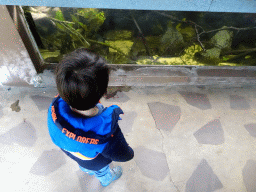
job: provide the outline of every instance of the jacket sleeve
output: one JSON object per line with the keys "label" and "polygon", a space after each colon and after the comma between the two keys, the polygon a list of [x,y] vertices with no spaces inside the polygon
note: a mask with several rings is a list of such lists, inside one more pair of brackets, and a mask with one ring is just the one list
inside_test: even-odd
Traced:
{"label": "jacket sleeve", "polygon": [[130,160],[133,159],[134,155],[134,153],[133,149],[129,146],[124,137],[119,126],[118,127],[117,129],[106,146],[101,154],[105,157],[110,159],[113,161],[121,162],[125,162]]}

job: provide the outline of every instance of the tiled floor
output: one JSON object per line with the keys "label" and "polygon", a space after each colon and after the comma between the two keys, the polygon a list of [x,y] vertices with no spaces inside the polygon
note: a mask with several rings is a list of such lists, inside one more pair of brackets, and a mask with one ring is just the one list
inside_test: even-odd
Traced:
{"label": "tiled floor", "polygon": [[125,111],[119,124],[128,142],[135,152],[135,156],[133,160],[124,163],[114,162],[111,166],[121,165],[123,169],[122,177],[109,186],[104,188],[100,184],[97,179],[82,172],[76,164],[58,149],[52,142],[48,133],[47,124],[47,109],[53,98],[57,93],[56,88],[0,88],[0,148],[1,188],[7,191],[54,191],[58,192],[73,191],[77,192],[92,191],[130,191],[207,192],[216,191],[221,192],[240,191],[256,192],[256,92],[255,87],[250,87],[223,89],[206,87],[140,88],[133,87],[125,92],[118,91],[101,100],[106,107],[116,103]]}

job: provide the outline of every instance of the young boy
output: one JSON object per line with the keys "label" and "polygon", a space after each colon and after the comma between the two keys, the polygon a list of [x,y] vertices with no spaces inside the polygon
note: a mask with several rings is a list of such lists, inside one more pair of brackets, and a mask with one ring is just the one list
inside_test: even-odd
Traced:
{"label": "young boy", "polygon": [[112,181],[117,179],[122,175],[122,171],[121,167],[109,168],[109,164],[113,161],[124,162],[131,160],[135,154],[126,141],[118,124],[119,116],[123,111],[117,105],[113,105],[107,108],[103,107],[99,100],[106,93],[109,80],[109,70],[104,59],[96,54],[84,48],[79,48],[68,55],[56,66],[56,82],[59,95],[56,96],[49,108],[48,115],[48,125],[49,133],[54,144],[58,146],[69,157],[77,162],[81,170],[91,175],[95,175],[99,180],[103,186],[108,186]]}

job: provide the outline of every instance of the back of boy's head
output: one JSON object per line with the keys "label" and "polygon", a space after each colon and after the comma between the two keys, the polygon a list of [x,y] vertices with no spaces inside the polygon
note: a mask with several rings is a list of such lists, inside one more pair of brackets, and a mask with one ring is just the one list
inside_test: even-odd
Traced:
{"label": "back of boy's head", "polygon": [[108,86],[109,78],[109,69],[104,59],[98,55],[84,48],[79,48],[64,57],[62,61],[57,65],[56,70],[56,82],[58,91],[61,98],[73,108],[80,110],[87,110],[94,107],[99,101],[106,91]]}

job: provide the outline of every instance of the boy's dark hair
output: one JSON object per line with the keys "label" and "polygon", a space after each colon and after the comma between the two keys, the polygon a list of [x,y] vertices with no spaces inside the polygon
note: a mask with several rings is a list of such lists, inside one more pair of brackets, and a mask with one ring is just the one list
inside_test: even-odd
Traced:
{"label": "boy's dark hair", "polygon": [[64,57],[62,61],[57,65],[56,70],[56,79],[57,89],[61,98],[66,102],[73,108],[80,110],[87,110],[94,107],[107,90],[109,79],[109,69],[107,65],[105,60],[100,56],[84,48],[79,48]]}

